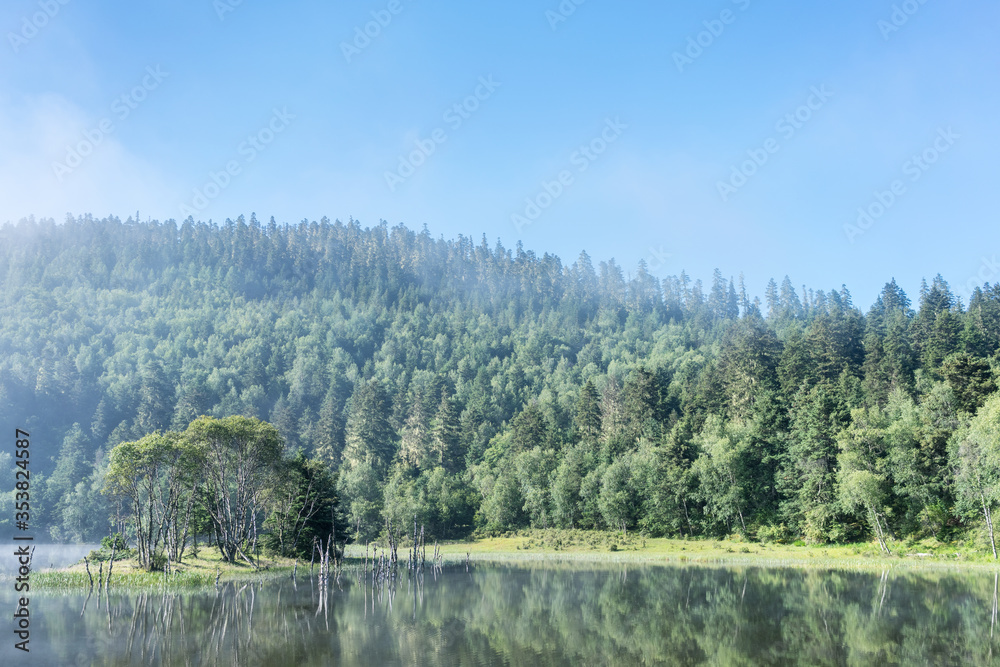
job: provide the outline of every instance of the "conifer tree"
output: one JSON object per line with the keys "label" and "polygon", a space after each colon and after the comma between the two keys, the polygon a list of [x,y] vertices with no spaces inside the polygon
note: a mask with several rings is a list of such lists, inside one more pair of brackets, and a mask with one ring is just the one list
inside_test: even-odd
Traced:
{"label": "conifer tree", "polygon": [[384,390],[379,382],[375,379],[358,383],[351,397],[351,405],[346,427],[344,455],[344,462],[349,466],[355,466],[363,462],[369,464],[380,477],[388,468],[395,453],[394,435],[389,422],[389,406]]}
{"label": "conifer tree", "polygon": [[581,389],[577,403],[574,421],[574,427],[578,437],[595,441],[601,432],[600,396],[592,380],[588,379]]}

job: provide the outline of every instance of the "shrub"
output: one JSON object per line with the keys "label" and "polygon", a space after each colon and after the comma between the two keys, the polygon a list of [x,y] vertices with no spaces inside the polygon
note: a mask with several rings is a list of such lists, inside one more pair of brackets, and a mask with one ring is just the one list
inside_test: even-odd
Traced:
{"label": "shrub", "polygon": [[788,532],[786,527],[783,523],[779,525],[769,525],[761,526],[757,531],[757,537],[760,542],[767,543],[772,543],[785,544],[788,539]]}
{"label": "shrub", "polygon": [[166,555],[163,551],[159,551],[154,553],[151,559],[150,566],[150,571],[159,572],[164,570],[167,560]]}
{"label": "shrub", "polygon": [[113,549],[116,560],[132,557],[136,554],[133,549],[129,549],[124,537],[120,533],[116,533],[112,536],[102,538],[100,549],[93,550],[88,554],[87,558],[92,561],[106,561],[110,560]]}

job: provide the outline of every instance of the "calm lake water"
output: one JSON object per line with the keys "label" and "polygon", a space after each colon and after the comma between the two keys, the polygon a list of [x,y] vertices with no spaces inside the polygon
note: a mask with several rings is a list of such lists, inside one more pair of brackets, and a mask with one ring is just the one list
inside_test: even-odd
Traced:
{"label": "calm lake water", "polygon": [[[403,576],[394,588],[374,589],[345,574],[339,586],[332,582],[326,596],[308,576],[260,582],[194,591],[96,595],[35,593],[31,600],[31,657],[15,650],[8,630],[0,648],[3,664],[104,665],[551,665],[711,664],[716,665],[955,665],[1000,664],[1000,628],[996,627],[996,574],[984,571],[902,570],[868,573],[777,568],[523,563],[508,565],[474,563],[469,573],[464,565],[447,567],[435,577],[427,571],[421,583]],[[12,611],[13,597],[9,580],[3,583],[0,604]]]}

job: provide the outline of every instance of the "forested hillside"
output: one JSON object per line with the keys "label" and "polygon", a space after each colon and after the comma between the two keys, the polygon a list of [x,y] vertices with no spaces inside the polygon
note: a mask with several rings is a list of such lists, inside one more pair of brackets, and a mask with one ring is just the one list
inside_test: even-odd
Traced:
{"label": "forested hillside", "polygon": [[[837,541],[935,535],[942,539],[982,524],[996,500],[1000,399],[994,399],[1000,344],[1000,285],[984,285],[964,307],[939,276],[911,299],[891,280],[867,314],[856,308],[846,287],[820,292],[772,281],[760,302],[718,270],[707,286],[684,275],[658,280],[642,264],[633,271],[582,254],[573,262],[466,238],[435,240],[427,231],[324,221],[287,226],[240,219],[222,225],[84,218],[57,223],[28,221],[0,228],[0,407],[6,426],[31,431],[33,518],[59,540],[94,540],[108,534],[111,508],[102,490],[109,448],[159,430],[183,431],[197,416],[255,416],[276,426],[287,449],[323,461],[337,477],[342,515],[361,538],[418,516],[436,538],[528,526],[620,529],[658,535],[721,535]],[[2,531],[11,532],[13,495],[5,492],[0,513]],[[0,460],[7,490],[13,488],[13,460],[5,452]]]}

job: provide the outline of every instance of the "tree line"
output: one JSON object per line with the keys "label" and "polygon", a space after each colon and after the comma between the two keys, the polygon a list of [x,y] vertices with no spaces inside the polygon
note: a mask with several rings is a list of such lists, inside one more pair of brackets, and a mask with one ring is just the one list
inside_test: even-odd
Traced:
{"label": "tree line", "polygon": [[[438,538],[532,527],[598,528],[676,536],[726,535],[819,542],[873,539],[890,551],[894,540],[991,534],[1000,473],[996,376],[1000,346],[1000,285],[983,285],[963,305],[940,275],[921,287],[916,304],[891,280],[867,313],[856,307],[847,287],[822,292],[771,280],[762,299],[750,298],[742,282],[716,271],[708,285],[682,274],[658,279],[642,263],[628,275],[612,260],[596,264],[583,252],[575,262],[462,237],[448,241],[403,227],[322,221],[287,225],[241,218],[220,224],[83,217],[62,222],[28,220],[0,227],[0,407],[55,454],[32,464],[41,522],[58,540],[93,540],[107,534],[119,512],[117,496],[103,493],[123,442],[155,461],[176,461],[176,480],[161,480],[154,518],[141,525],[145,536],[164,514],[185,518],[159,537],[168,552],[184,533],[211,534],[210,499],[185,495],[188,460],[208,484],[207,436],[190,429],[242,415],[274,428],[276,461],[329,475],[325,492],[355,539],[369,539],[389,526],[421,521]],[[231,554],[246,548],[248,526],[262,540],[289,530],[270,514],[280,494],[244,499],[260,510],[232,534]],[[0,531],[10,532],[9,512],[1,512]]]}

